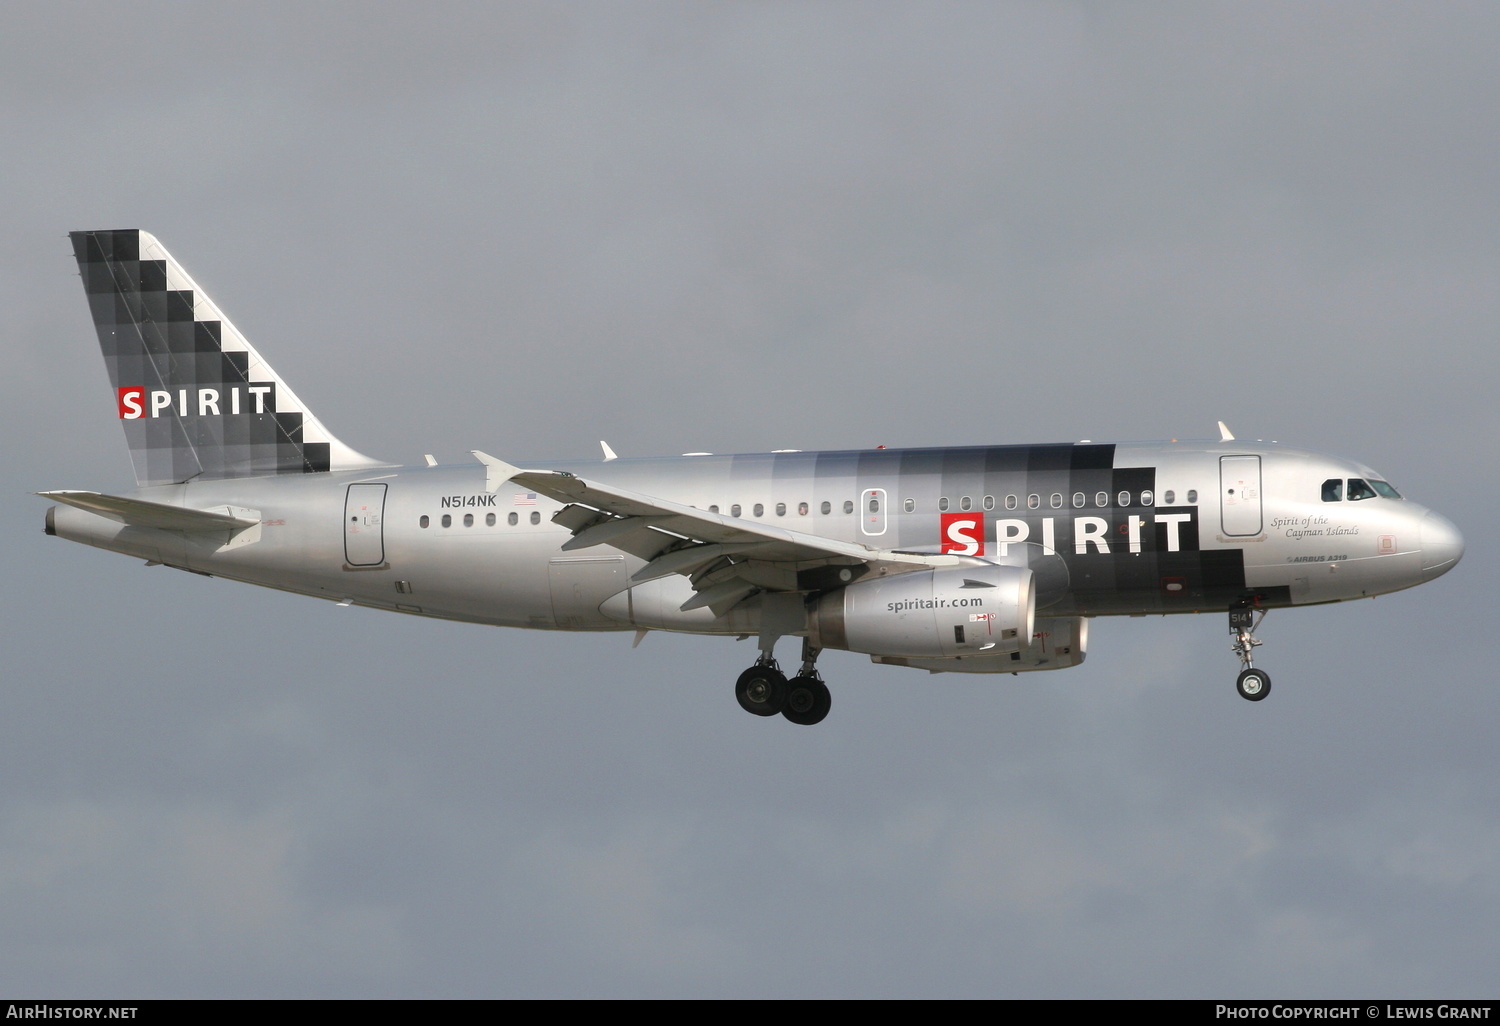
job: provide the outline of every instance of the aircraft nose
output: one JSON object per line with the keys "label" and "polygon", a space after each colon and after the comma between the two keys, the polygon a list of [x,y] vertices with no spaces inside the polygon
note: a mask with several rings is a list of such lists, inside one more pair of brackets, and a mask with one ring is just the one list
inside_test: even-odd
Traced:
{"label": "aircraft nose", "polygon": [[1461,534],[1454,524],[1446,518],[1434,512],[1428,512],[1421,523],[1420,532],[1422,555],[1423,581],[1430,581],[1452,569],[1460,560],[1464,551],[1464,542]]}

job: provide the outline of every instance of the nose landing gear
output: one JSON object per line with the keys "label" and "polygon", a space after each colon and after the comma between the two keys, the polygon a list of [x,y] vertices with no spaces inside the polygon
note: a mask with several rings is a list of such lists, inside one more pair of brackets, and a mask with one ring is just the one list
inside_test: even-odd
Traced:
{"label": "nose landing gear", "polygon": [[1248,603],[1242,603],[1229,609],[1229,631],[1235,637],[1230,650],[1241,660],[1243,668],[1236,681],[1237,692],[1248,701],[1261,701],[1271,692],[1271,678],[1265,671],[1253,668],[1252,652],[1254,648],[1264,643],[1253,636],[1268,611],[1263,609],[1258,612]]}

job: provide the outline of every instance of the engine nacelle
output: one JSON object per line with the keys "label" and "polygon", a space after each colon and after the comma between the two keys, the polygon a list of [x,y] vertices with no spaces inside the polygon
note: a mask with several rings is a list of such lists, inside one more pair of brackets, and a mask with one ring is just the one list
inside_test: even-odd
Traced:
{"label": "engine nacelle", "polygon": [[841,590],[821,596],[808,612],[809,639],[819,648],[843,649],[876,655],[923,658],[1004,654],[1030,645],[1034,622],[1035,600],[1032,571],[1022,567],[987,565],[923,571],[858,581]]}
{"label": "engine nacelle", "polygon": [[1079,617],[1041,618],[1036,620],[1031,646],[1007,654],[993,655],[987,652],[976,655],[945,658],[926,659],[879,655],[871,655],[872,663],[924,669],[930,672],[1005,673],[1063,669],[1079,665],[1086,659],[1088,621]]}

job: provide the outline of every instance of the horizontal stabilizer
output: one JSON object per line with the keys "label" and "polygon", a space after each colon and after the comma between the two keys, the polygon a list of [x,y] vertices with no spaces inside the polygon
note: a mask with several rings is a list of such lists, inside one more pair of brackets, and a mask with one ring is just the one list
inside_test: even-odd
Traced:
{"label": "horizontal stabilizer", "polygon": [[200,510],[88,491],[62,490],[35,493],[41,496],[130,526],[188,532],[237,531],[256,526],[260,521],[260,513],[255,510],[226,506],[211,510]]}

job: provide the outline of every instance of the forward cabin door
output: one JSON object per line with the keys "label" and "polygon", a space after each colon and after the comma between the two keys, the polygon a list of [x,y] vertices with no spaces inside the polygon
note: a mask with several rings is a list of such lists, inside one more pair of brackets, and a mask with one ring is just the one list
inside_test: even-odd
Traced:
{"label": "forward cabin door", "polygon": [[1231,537],[1246,537],[1260,534],[1262,529],[1261,458],[1257,455],[1221,456],[1221,519],[1224,535]]}
{"label": "forward cabin door", "polygon": [[383,532],[383,514],[387,485],[382,484],[353,484],[348,487],[344,519],[346,562],[352,566],[378,566],[384,562]]}

